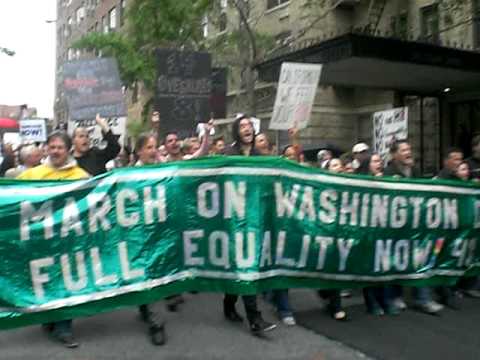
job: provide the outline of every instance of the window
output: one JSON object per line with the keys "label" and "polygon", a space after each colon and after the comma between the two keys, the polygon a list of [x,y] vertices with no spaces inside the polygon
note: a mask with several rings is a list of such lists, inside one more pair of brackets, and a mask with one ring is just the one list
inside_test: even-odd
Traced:
{"label": "window", "polygon": [[421,8],[421,26],[422,36],[425,40],[433,42],[438,42],[439,38],[439,22],[438,7],[437,3],[432,5]]}
{"label": "window", "polygon": [[109,32],[109,28],[106,16],[103,16],[102,19],[102,31],[103,33],[107,33]]}
{"label": "window", "polygon": [[68,48],[67,55],[67,60],[70,61],[74,59],[75,54],[74,49],[70,48]]}
{"label": "window", "polygon": [[110,10],[108,15],[109,19],[109,29],[115,29],[117,24],[116,14],[117,15],[116,7],[115,7]]}
{"label": "window", "polygon": [[267,10],[277,7],[285,3],[287,3],[291,0],[267,0]]}
{"label": "window", "polygon": [[219,20],[219,31],[221,32],[226,31],[227,27],[227,16],[226,12],[222,12],[220,15]]}
{"label": "window", "polygon": [[392,32],[395,37],[403,39],[407,39],[408,37],[408,15],[407,13],[403,13],[397,16],[393,16],[391,19],[391,28]]}
{"label": "window", "polygon": [[220,7],[223,9],[227,8],[228,4],[228,0],[220,0]]}
{"label": "window", "polygon": [[76,22],[79,23],[84,19],[85,15],[85,9],[82,5],[82,7],[79,7],[76,11]]}
{"label": "window", "polygon": [[120,5],[120,25],[121,27],[124,23],[125,14],[126,10],[126,0],[121,0]]}
{"label": "window", "polygon": [[207,38],[208,36],[208,17],[209,16],[205,15],[202,20],[202,33],[204,38]]}
{"label": "window", "polygon": [[480,48],[480,1],[478,0],[474,0],[473,5],[473,47],[476,48]]}

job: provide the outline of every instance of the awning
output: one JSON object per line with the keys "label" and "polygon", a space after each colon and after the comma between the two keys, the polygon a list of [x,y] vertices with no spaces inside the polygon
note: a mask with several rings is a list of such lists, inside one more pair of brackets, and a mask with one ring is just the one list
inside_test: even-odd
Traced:
{"label": "awning", "polygon": [[256,67],[259,71],[260,79],[264,81],[273,82],[278,81],[281,64],[287,62],[320,63],[324,65],[321,76],[320,84],[395,90],[420,94],[438,94],[447,88],[464,91],[473,90],[480,87],[480,53],[427,43],[351,33],[339,37],[313,44],[298,50],[277,56],[259,63]]}
{"label": "awning", "polygon": [[0,129],[18,129],[19,127],[17,120],[10,118],[0,118]]}

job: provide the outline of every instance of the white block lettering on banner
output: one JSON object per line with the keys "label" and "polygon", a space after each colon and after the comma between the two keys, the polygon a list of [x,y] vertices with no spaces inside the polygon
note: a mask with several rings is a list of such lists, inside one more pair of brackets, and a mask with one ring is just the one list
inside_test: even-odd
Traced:
{"label": "white block lettering on banner", "polygon": [[270,129],[279,130],[287,130],[293,127],[300,129],[305,128],[309,122],[321,72],[322,65],[318,64],[288,63],[283,63],[282,65],[275,103],[271,120],[269,126]]}

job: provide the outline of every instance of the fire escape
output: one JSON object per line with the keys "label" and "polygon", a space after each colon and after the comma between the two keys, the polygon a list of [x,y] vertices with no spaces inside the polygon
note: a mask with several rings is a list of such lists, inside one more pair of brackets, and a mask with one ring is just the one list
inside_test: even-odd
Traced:
{"label": "fire escape", "polygon": [[373,34],[376,32],[386,5],[387,0],[370,0],[370,3],[367,16],[367,23],[365,27],[365,31]]}

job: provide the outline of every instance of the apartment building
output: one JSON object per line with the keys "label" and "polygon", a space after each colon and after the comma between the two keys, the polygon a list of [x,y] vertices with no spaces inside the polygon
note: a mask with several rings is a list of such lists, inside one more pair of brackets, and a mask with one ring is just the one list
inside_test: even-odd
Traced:
{"label": "apartment building", "polygon": [[57,32],[56,55],[56,89],[54,109],[56,122],[65,126],[68,118],[68,109],[65,97],[63,92],[61,75],[64,62],[79,59],[90,58],[96,55],[72,48],[72,44],[86,34],[90,32],[100,32],[121,31],[124,25],[125,16],[124,16],[127,4],[127,0],[57,0],[57,13],[56,28]]}
{"label": "apartment building", "polygon": [[[249,0],[248,18],[258,32],[270,34],[277,40],[278,49],[264,57],[257,66],[260,81],[257,82],[256,99],[257,116],[262,119],[262,128],[266,128],[271,115],[281,63],[285,61],[319,63],[324,64],[310,126],[301,132],[302,142],[310,149],[326,143],[348,151],[352,143],[372,140],[372,113],[400,106],[409,106],[409,139],[412,143],[420,165],[426,174],[433,174],[440,165],[442,151],[452,145],[460,146],[469,154],[469,141],[473,134],[480,133],[480,121],[475,121],[480,114],[480,70],[478,66],[480,59],[480,1],[476,0],[336,0]],[[223,1],[222,19],[215,28],[203,32],[212,37],[239,27],[238,12],[228,1]],[[241,111],[243,106],[241,82],[233,76],[229,88],[229,114]],[[280,132],[280,140],[285,136]]]}
{"label": "apartment building", "polygon": [[[266,34],[275,40],[276,49],[267,51],[259,44],[255,98],[257,117],[262,118],[262,128],[266,130],[272,112],[280,66],[283,61],[322,63],[324,66],[309,127],[301,132],[301,138],[307,149],[326,143],[347,151],[353,142],[372,140],[372,116],[374,112],[401,106],[409,106],[409,136],[424,173],[434,173],[440,164],[442,151],[449,146],[461,146],[468,155],[471,136],[480,132],[480,122],[476,120],[480,114],[480,71],[478,67],[480,60],[480,0],[244,0],[243,4],[248,23],[258,34]],[[122,31],[127,0],[58,0],[57,37],[57,81],[55,107],[55,116],[61,123],[66,121],[68,113],[60,82],[61,67],[65,61],[96,55],[73,50],[71,44],[89,31]],[[206,39],[212,39],[239,28],[241,23],[238,10],[232,0],[217,0],[220,12],[205,17],[202,30]],[[237,72],[213,52],[216,66],[229,66],[229,80],[227,106],[230,117],[237,112],[245,111],[245,90],[241,72]],[[129,102],[129,116],[140,112],[143,104],[141,100],[136,103]],[[280,143],[284,138],[284,133],[279,133]]]}

